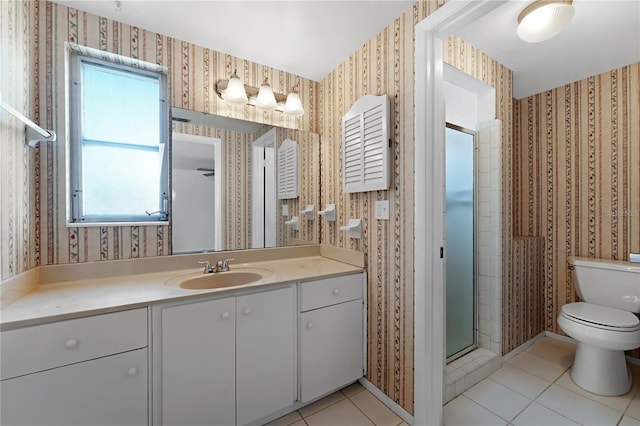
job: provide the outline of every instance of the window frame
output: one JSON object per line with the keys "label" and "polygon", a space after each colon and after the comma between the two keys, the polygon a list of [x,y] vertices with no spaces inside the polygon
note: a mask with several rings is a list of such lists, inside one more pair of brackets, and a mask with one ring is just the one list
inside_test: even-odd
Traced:
{"label": "window frame", "polygon": [[[79,48],[68,45],[66,51],[66,59],[67,72],[66,85],[67,103],[66,107],[67,113],[66,119],[69,132],[66,155],[67,161],[67,226],[79,226],[156,225],[169,223],[169,196],[170,192],[169,173],[169,124],[168,88],[166,68],[156,67],[161,70],[153,70],[150,64],[113,54],[98,56],[98,53],[107,53],[84,47]],[[161,171],[158,187],[160,203],[154,211],[137,215],[86,215],[82,210],[82,151],[83,147],[82,90],[82,77],[83,63],[93,66],[102,67],[122,75],[133,74],[158,80],[159,88],[159,154],[161,158]]]}

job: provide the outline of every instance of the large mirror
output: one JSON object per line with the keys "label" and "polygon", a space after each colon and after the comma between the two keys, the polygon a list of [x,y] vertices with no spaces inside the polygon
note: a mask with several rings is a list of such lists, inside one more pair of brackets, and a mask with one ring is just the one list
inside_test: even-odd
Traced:
{"label": "large mirror", "polygon": [[[171,199],[172,253],[237,250],[317,243],[319,232],[317,215],[320,191],[320,135],[304,131],[278,127],[188,110],[172,108],[172,195]],[[314,205],[315,211],[312,219],[300,213],[308,205]],[[286,184],[294,191],[282,191]]]}

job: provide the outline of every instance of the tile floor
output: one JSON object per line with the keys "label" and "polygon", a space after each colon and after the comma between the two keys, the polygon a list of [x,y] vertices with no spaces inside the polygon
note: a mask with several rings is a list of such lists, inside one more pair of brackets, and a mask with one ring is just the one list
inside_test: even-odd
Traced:
{"label": "tile floor", "polygon": [[480,425],[528,425],[545,426],[564,425],[595,425],[599,426],[612,425],[640,425],[640,368],[632,366],[634,379],[631,391],[625,395],[617,397],[605,397],[592,394],[576,386],[569,377],[569,369],[576,349],[573,345],[550,337],[546,337],[504,364],[501,369],[469,389],[444,406],[443,415],[445,426]]}
{"label": "tile floor", "polygon": [[[581,389],[572,382],[569,373],[575,350],[574,345],[549,337],[545,337],[503,365],[500,369],[445,405],[443,409],[444,425],[449,426],[481,425],[544,426],[584,425],[609,426],[640,426],[640,366],[631,366],[634,377],[633,386],[628,394],[617,397],[607,397],[595,395]],[[356,383],[312,404],[268,424],[268,426],[303,426],[307,425],[346,426],[370,425],[409,426],[361,385]]]}
{"label": "tile floor", "polygon": [[287,415],[267,424],[267,426],[351,426],[371,425],[382,426],[409,426],[359,383],[355,383],[343,389]]}

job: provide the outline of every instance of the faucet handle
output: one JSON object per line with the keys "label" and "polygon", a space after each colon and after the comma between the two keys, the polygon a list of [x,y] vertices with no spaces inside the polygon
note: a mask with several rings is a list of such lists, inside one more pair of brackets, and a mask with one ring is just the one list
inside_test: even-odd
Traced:
{"label": "faucet handle", "polygon": [[227,262],[232,261],[236,259],[231,258],[229,259],[225,259],[224,262],[220,261],[219,262],[219,263],[222,262],[222,267],[221,271],[225,272],[230,270],[229,263]]}
{"label": "faucet handle", "polygon": [[206,274],[215,272],[215,270],[211,265],[209,261],[198,261],[199,264],[205,264],[203,273],[205,273]]}

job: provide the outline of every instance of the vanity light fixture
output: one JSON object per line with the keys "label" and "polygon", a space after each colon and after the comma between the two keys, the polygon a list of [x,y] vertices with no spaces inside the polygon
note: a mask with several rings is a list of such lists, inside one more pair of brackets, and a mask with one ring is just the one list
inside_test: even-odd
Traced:
{"label": "vanity light fixture", "polygon": [[266,78],[259,89],[242,83],[235,70],[233,74],[229,80],[220,80],[216,82],[215,87],[216,92],[221,99],[235,105],[243,105],[247,104],[255,106],[262,110],[277,110],[291,116],[298,116],[304,114],[304,111],[299,94],[295,89],[287,96],[279,93],[275,93],[268,83]]}
{"label": "vanity light fixture", "polygon": [[274,110],[278,105],[273,91],[265,78],[263,83],[259,90],[256,100],[256,107],[260,109],[269,110]]}
{"label": "vanity light fixture", "polygon": [[236,105],[243,105],[248,103],[248,97],[244,85],[240,79],[237,75],[237,70],[234,70],[234,72],[228,81],[224,95],[221,97],[227,102]]}
{"label": "vanity light fixture", "polygon": [[283,112],[287,115],[294,116],[299,116],[304,114],[304,109],[303,109],[300,97],[295,89],[287,95],[287,97]]}
{"label": "vanity light fixture", "polygon": [[517,34],[524,42],[535,43],[550,39],[564,30],[571,20],[574,14],[573,0],[536,0],[524,9],[518,16],[518,23]]}

